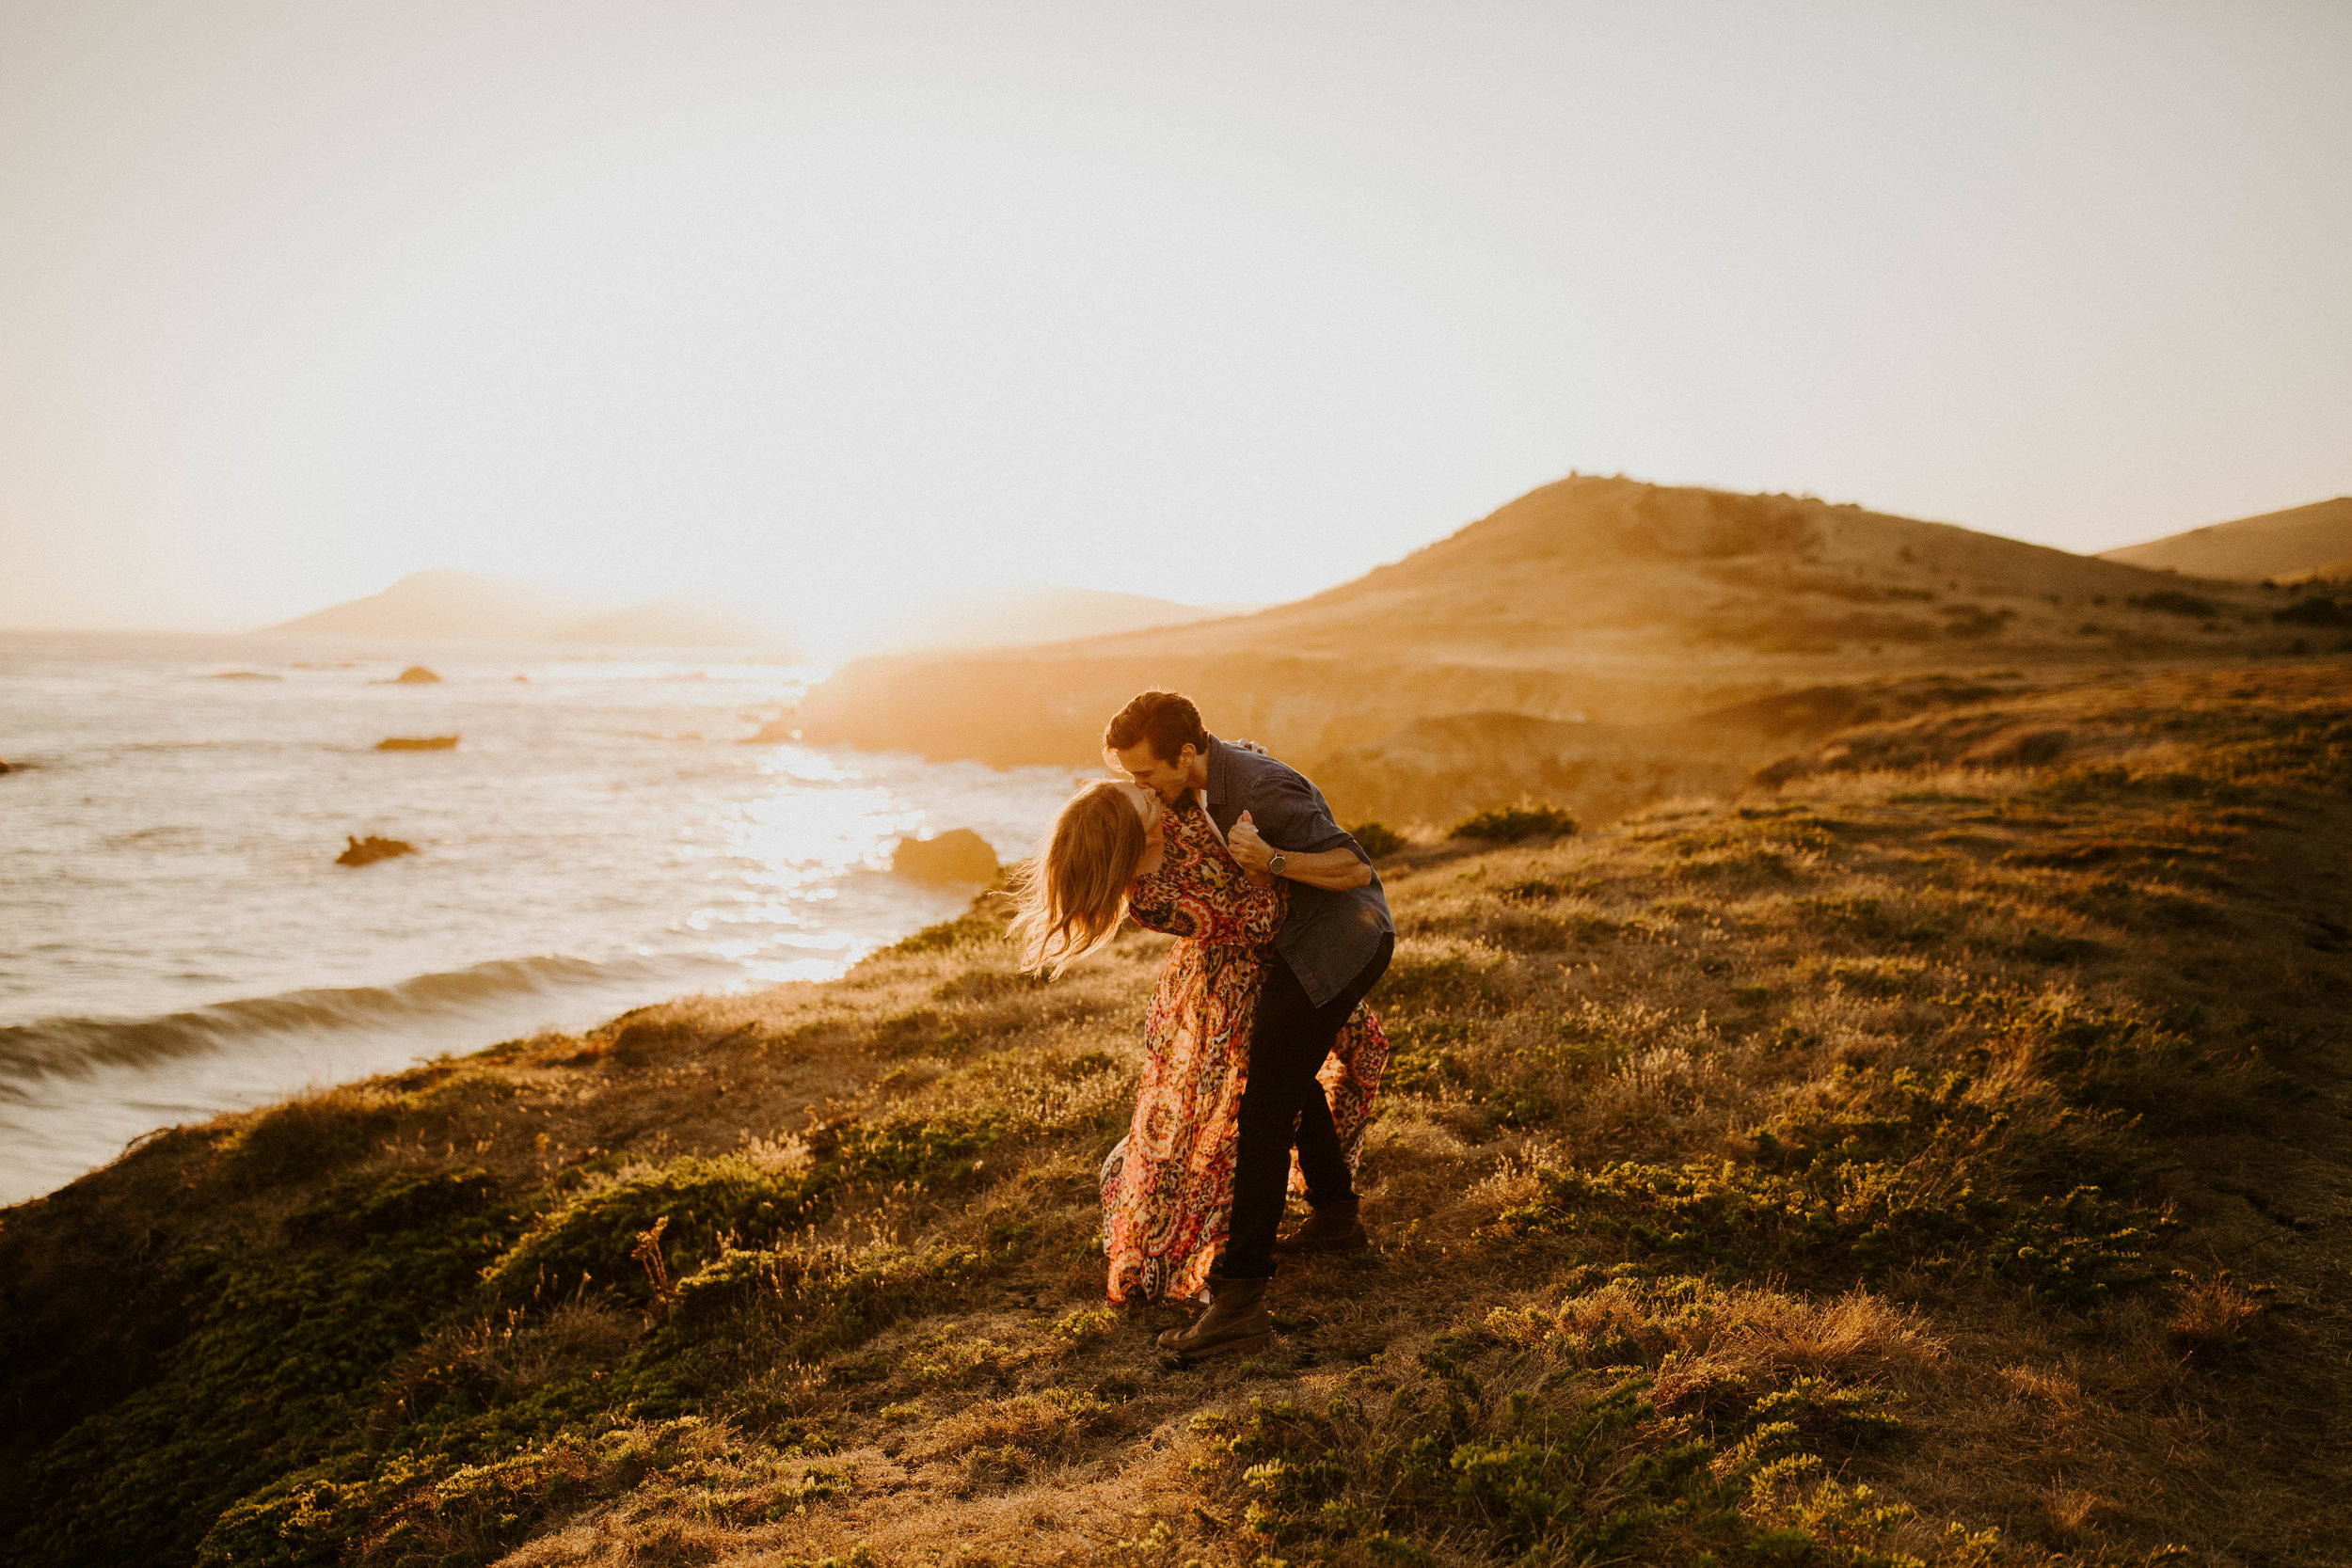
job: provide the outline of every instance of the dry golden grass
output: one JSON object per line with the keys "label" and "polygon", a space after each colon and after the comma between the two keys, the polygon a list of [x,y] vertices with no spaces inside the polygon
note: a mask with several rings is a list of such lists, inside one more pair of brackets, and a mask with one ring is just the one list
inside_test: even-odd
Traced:
{"label": "dry golden grass", "polygon": [[[1174,1312],[1104,1307],[1093,1177],[1133,1096],[1141,1006],[1166,942],[1136,934],[1050,987],[1023,980],[983,920],[871,958],[839,983],[679,1003],[157,1139],[0,1227],[8,1437],[0,1528],[24,1561],[685,1563],[1656,1562],[2334,1564],[2352,1537],[2352,1467],[2336,1429],[2352,1386],[2352,1324],[2339,1300],[2352,1170],[2343,1032],[2352,964],[2338,935],[2352,872],[2352,675],[2310,670],[2114,678],[2012,690],[1980,728],[2076,736],[2043,764],[1963,765],[1956,734],[1852,732],[1775,790],[1661,804],[1605,832],[1481,851],[1423,843],[1385,864],[1402,941],[1380,998],[1397,1050],[1362,1176],[1376,1252],[1284,1269],[1275,1347],[1252,1360],[1168,1369],[1148,1348]],[[291,1367],[330,1397],[249,1401]],[[665,1290],[629,1255],[659,1223]],[[389,1260],[415,1300],[395,1311],[369,1266]]]}

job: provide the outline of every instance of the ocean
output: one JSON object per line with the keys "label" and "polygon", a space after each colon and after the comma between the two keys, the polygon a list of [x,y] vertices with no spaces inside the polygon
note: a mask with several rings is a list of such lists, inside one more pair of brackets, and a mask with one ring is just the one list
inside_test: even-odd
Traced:
{"label": "ocean", "polygon": [[[740,660],[741,655],[436,641],[17,634],[0,639],[0,1205],[52,1191],[151,1131],[553,1027],[577,1029],[657,999],[836,976],[864,954],[964,909],[972,890],[929,886],[887,871],[898,839],[973,828],[1008,861],[1026,854],[1074,781],[1065,768],[1010,769],[750,738],[822,672]],[[350,836],[405,840],[417,852],[356,867],[336,863]],[[454,749],[382,752],[379,740],[449,736]],[[399,683],[410,666],[430,668],[438,683]]]}

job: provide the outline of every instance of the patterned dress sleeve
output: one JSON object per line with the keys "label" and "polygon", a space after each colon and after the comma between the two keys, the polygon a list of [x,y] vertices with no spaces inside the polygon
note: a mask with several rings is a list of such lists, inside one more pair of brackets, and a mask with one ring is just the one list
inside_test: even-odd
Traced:
{"label": "patterned dress sleeve", "polygon": [[1193,916],[1182,905],[1179,884],[1165,865],[1158,870],[1139,876],[1129,886],[1128,917],[1145,928],[1178,937],[1191,936]]}
{"label": "patterned dress sleeve", "polygon": [[1287,911],[1287,885],[1279,880],[1266,889],[1252,888],[1209,824],[1197,811],[1168,816],[1162,867],[1136,879],[1130,890],[1129,914],[1137,924],[1156,931],[1212,943],[1259,946],[1272,941]]}
{"label": "patterned dress sleeve", "polygon": [[1202,880],[1201,900],[1204,911],[1196,938],[1210,942],[1260,946],[1271,942],[1280,927],[1287,910],[1287,885],[1278,879],[1267,889],[1253,888],[1220,846],[1209,863],[1216,870]]}

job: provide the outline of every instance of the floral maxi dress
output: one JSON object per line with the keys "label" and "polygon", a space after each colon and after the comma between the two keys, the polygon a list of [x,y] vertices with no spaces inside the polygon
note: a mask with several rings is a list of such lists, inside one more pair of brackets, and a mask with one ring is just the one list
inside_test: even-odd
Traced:
{"label": "floral maxi dress", "polygon": [[[1166,816],[1164,863],[1131,887],[1129,914],[1139,925],[1181,938],[1165,959],[1145,1020],[1145,1070],[1129,1132],[1104,1164],[1102,1182],[1109,1297],[1114,1303],[1197,1296],[1228,1237],[1239,1107],[1247,1083],[1250,1037],[1269,944],[1287,912],[1287,886],[1252,889],[1203,813],[1194,806]],[[1360,1006],[1343,1028],[1319,1075],[1352,1170],[1368,1128],[1389,1045],[1375,1015]]]}

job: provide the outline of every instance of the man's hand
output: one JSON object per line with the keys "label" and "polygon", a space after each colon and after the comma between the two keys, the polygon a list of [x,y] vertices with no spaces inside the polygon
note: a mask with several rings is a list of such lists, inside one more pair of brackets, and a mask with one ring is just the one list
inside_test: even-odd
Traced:
{"label": "man's hand", "polygon": [[[1372,868],[1344,847],[1320,852],[1295,852],[1286,854],[1282,879],[1333,891],[1344,891],[1366,885],[1373,879]],[[1242,813],[1227,838],[1229,849],[1254,886],[1267,886],[1274,879],[1267,867],[1275,850],[1260,835],[1248,810]]]}
{"label": "man's hand", "polygon": [[1250,813],[1244,810],[1227,837],[1228,847],[1236,863],[1247,872],[1255,875],[1269,875],[1268,865],[1273,850],[1267,846],[1255,828]]}

